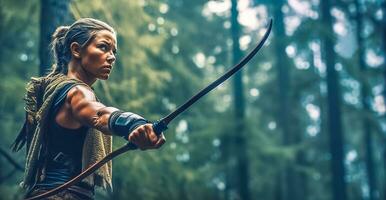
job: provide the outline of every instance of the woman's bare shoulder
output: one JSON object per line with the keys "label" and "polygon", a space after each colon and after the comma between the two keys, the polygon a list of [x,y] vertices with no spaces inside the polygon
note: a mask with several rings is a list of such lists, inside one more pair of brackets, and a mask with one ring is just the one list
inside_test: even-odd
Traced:
{"label": "woman's bare shoulder", "polygon": [[95,101],[96,99],[96,97],[94,91],[89,87],[85,85],[77,85],[72,88],[71,88],[67,94],[67,99],[70,103],[71,102],[74,100],[84,100]]}

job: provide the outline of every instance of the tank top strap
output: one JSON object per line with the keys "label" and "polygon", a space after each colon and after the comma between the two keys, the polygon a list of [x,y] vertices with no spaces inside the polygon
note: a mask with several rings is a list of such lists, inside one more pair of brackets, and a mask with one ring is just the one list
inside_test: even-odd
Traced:
{"label": "tank top strap", "polygon": [[51,113],[54,117],[56,115],[63,103],[64,103],[67,96],[68,91],[77,85],[74,83],[69,83],[64,86],[60,90],[56,96],[54,100],[53,106],[51,108]]}

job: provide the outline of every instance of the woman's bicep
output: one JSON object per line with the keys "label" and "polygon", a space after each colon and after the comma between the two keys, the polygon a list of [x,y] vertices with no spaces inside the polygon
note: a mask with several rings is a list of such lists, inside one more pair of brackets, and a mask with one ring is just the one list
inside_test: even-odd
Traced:
{"label": "woman's bicep", "polygon": [[108,125],[107,118],[106,113],[103,115],[98,114],[99,111],[106,107],[106,106],[96,100],[94,92],[84,86],[76,86],[69,91],[67,98],[73,117],[82,124],[98,129],[102,131],[106,131],[108,129],[107,125]]}

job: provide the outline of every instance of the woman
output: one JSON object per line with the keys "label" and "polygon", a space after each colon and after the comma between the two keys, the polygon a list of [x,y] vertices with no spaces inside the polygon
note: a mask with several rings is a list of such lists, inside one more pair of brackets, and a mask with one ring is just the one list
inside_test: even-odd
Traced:
{"label": "woman", "polygon": [[[121,111],[113,107],[108,107],[98,101],[91,87],[97,79],[107,80],[116,59],[115,55],[117,47],[116,34],[113,28],[101,21],[89,18],[84,18],[77,21],[68,27],[63,26],[58,28],[53,35],[52,47],[55,58],[55,64],[52,72],[45,77],[34,78],[27,84],[26,105],[27,117],[23,128],[15,142],[14,149],[19,150],[26,140],[27,146],[27,154],[25,174],[23,186],[28,189],[27,196],[31,197],[59,186],[111,152],[111,135],[119,135],[134,143],[142,150],[160,148],[165,142],[164,135],[157,136],[153,130],[152,125],[142,117],[133,113]],[[48,199],[94,199],[94,186],[100,186],[106,188],[111,188],[111,162],[83,181]]]}

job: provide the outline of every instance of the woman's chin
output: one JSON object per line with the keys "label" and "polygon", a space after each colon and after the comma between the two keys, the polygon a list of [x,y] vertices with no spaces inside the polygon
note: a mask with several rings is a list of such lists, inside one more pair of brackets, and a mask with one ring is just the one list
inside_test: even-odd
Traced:
{"label": "woman's chin", "polygon": [[107,80],[109,78],[109,74],[105,74],[107,75],[102,75],[98,78],[101,80]]}

